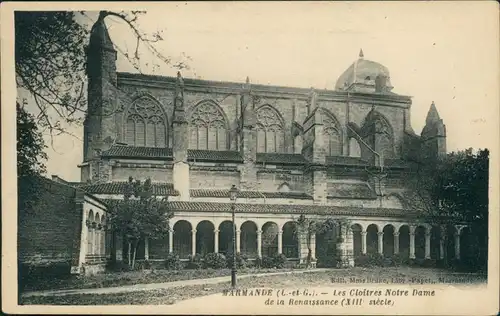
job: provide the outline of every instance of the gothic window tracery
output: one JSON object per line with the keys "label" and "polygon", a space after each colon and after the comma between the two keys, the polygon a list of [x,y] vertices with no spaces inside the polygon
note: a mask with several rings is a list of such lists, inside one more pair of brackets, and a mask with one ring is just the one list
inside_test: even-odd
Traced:
{"label": "gothic window tracery", "polygon": [[158,103],[152,101],[147,98],[140,98],[134,102],[128,110],[125,131],[125,142],[130,145],[142,147],[167,147],[167,126],[168,126],[166,118]]}
{"label": "gothic window tracery", "polygon": [[191,115],[190,122],[190,135],[189,148],[192,149],[217,150],[227,150],[227,126],[226,121],[220,109],[217,105],[210,102],[204,102],[196,106]]}
{"label": "gothic window tracery", "polygon": [[278,114],[274,109],[269,106],[264,106],[259,109],[257,113],[257,121],[256,125],[257,135],[257,152],[285,152],[284,139],[284,125]]}
{"label": "gothic window tracery", "polygon": [[342,141],[341,132],[340,128],[335,120],[328,115],[323,116],[323,132],[325,137],[324,140],[326,155],[329,156],[340,156],[342,153]]}
{"label": "gothic window tracery", "polygon": [[368,116],[366,121],[362,129],[362,133],[369,143],[372,143],[371,139],[374,135],[373,142],[374,150],[380,154],[385,158],[391,158],[394,156],[393,139],[393,133],[391,127],[385,118],[376,111],[372,111]]}

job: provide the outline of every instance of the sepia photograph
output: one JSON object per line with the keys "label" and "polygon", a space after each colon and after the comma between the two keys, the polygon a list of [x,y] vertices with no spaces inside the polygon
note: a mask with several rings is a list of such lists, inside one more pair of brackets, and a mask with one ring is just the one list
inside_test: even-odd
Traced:
{"label": "sepia photograph", "polygon": [[155,3],[50,3],[44,4],[10,3],[2,6],[2,41],[2,128],[3,256],[10,261],[2,269],[2,287],[11,295],[8,312],[21,311],[80,313],[241,314],[498,314],[498,260],[499,28],[497,2],[193,2]]}

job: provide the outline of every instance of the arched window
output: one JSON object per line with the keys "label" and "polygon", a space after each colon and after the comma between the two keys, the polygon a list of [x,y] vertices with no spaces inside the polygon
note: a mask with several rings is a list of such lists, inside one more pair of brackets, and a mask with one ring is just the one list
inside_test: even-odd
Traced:
{"label": "arched window", "polygon": [[128,111],[125,129],[125,142],[130,145],[142,147],[167,147],[167,120],[159,104],[147,97],[141,97],[134,102]]}
{"label": "arched window", "polygon": [[372,110],[368,115],[362,128],[361,127],[361,132],[364,139],[371,146],[373,146],[373,149],[385,158],[393,158],[394,154],[393,139],[393,132],[391,127],[388,121],[381,114],[374,110]]}
{"label": "arched window", "polygon": [[361,157],[361,150],[359,142],[353,137],[352,136],[349,140],[349,156],[352,157]]}
{"label": "arched window", "polygon": [[342,139],[341,132],[340,128],[335,120],[327,114],[325,113],[323,120],[324,136],[325,136],[324,140],[326,155],[329,156],[338,156],[342,155]]}
{"label": "arched window", "polygon": [[284,139],[284,125],[276,110],[269,106],[263,106],[258,110],[256,127],[257,133],[257,152],[285,152]]}
{"label": "arched window", "polygon": [[227,150],[228,146],[227,135],[228,134],[226,121],[219,106],[212,102],[203,102],[196,106],[191,115],[190,122],[190,135],[189,148],[192,149],[217,150]]}

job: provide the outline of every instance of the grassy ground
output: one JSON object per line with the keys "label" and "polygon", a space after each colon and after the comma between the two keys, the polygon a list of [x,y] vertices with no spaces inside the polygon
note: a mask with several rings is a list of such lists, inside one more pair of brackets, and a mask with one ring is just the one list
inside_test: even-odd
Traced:
{"label": "grassy ground", "polygon": [[[92,276],[84,277],[78,277],[74,276],[64,279],[50,278],[24,285],[24,291],[52,290],[67,289],[98,288],[120,286],[125,285],[157,283],[170,282],[184,280],[201,279],[225,276],[230,276],[230,269],[210,269],[190,270],[188,269],[175,271],[165,270],[142,270],[126,272],[115,272],[103,273]],[[280,271],[286,271],[288,270],[262,269],[247,268],[238,270],[238,274],[266,273]]]}
{"label": "grassy ground", "polygon": [[[441,277],[445,278],[447,283],[455,283],[465,278],[472,283],[486,282],[486,277],[482,276],[466,274],[452,274],[443,270],[414,268],[378,268],[368,269],[355,268],[343,270],[332,270],[324,272],[314,272],[302,274],[282,275],[241,279],[238,283],[239,288],[255,288],[262,287],[285,288],[320,286],[332,286],[332,278],[344,278],[349,279],[352,275],[359,279],[376,278],[390,279],[395,278],[405,279],[409,284],[413,278],[413,281],[426,280],[426,282],[439,282]],[[167,305],[180,301],[200,296],[215,294],[229,288],[230,284],[228,282],[217,284],[179,287],[168,289],[100,295],[72,295],[48,297],[30,297],[22,299],[21,304],[66,305]]]}

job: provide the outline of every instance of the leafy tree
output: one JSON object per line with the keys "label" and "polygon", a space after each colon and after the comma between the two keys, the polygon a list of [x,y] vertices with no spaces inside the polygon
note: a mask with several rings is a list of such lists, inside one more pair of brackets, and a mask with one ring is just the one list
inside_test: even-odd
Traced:
{"label": "leafy tree", "polygon": [[[67,133],[64,124],[81,123],[87,110],[86,89],[85,67],[86,63],[85,48],[89,38],[89,28],[81,22],[85,19],[94,21],[87,12],[79,11],[16,11],[14,16],[15,30],[15,52],[16,80],[18,88],[27,91],[33,99],[38,111],[36,121],[42,128],[47,129],[53,134]],[[153,55],[153,69],[161,67],[157,61],[179,69],[188,68],[184,62],[173,62],[172,58],[163,55],[153,44],[163,40],[160,30],[150,35],[140,29],[138,18],[146,12],[140,11],[123,12],[101,11],[99,15],[99,20],[111,16],[126,24],[136,39],[135,51],[131,53],[119,47],[114,48],[139,71],[141,70],[141,57],[144,48]]]}
{"label": "leafy tree", "polygon": [[417,164],[415,169],[407,178],[408,193],[406,194],[407,206],[421,213],[426,220],[438,225],[447,225],[464,224],[469,225],[473,236],[477,238],[475,242],[483,262],[486,263],[488,231],[488,187],[489,165],[489,151],[485,149],[474,152],[471,148],[463,151],[453,152],[442,158],[435,161],[429,161],[423,160]]}
{"label": "leafy tree", "polygon": [[18,210],[24,210],[29,209],[37,199],[40,182],[38,178],[46,172],[44,161],[48,158],[44,150],[46,147],[41,133],[36,125],[34,116],[29,113],[18,103],[16,103],[17,121],[17,162],[18,184]]}
{"label": "leafy tree", "polygon": [[311,263],[312,259],[312,236],[316,234],[321,234],[331,230],[338,225],[338,221],[332,218],[328,218],[325,220],[313,219],[301,214],[296,222],[297,224],[296,229],[297,229],[296,233],[305,234],[305,238],[308,251],[308,255],[306,261],[307,266],[309,267]]}
{"label": "leafy tree", "polygon": [[168,233],[169,221],[173,214],[167,207],[164,199],[159,199],[154,193],[150,178],[143,183],[138,180],[134,181],[130,176],[124,193],[124,200],[117,203],[110,208],[110,221],[114,232],[120,234],[125,238],[128,245],[128,264],[134,270],[137,250],[140,241],[146,238],[154,239],[163,237]]}

